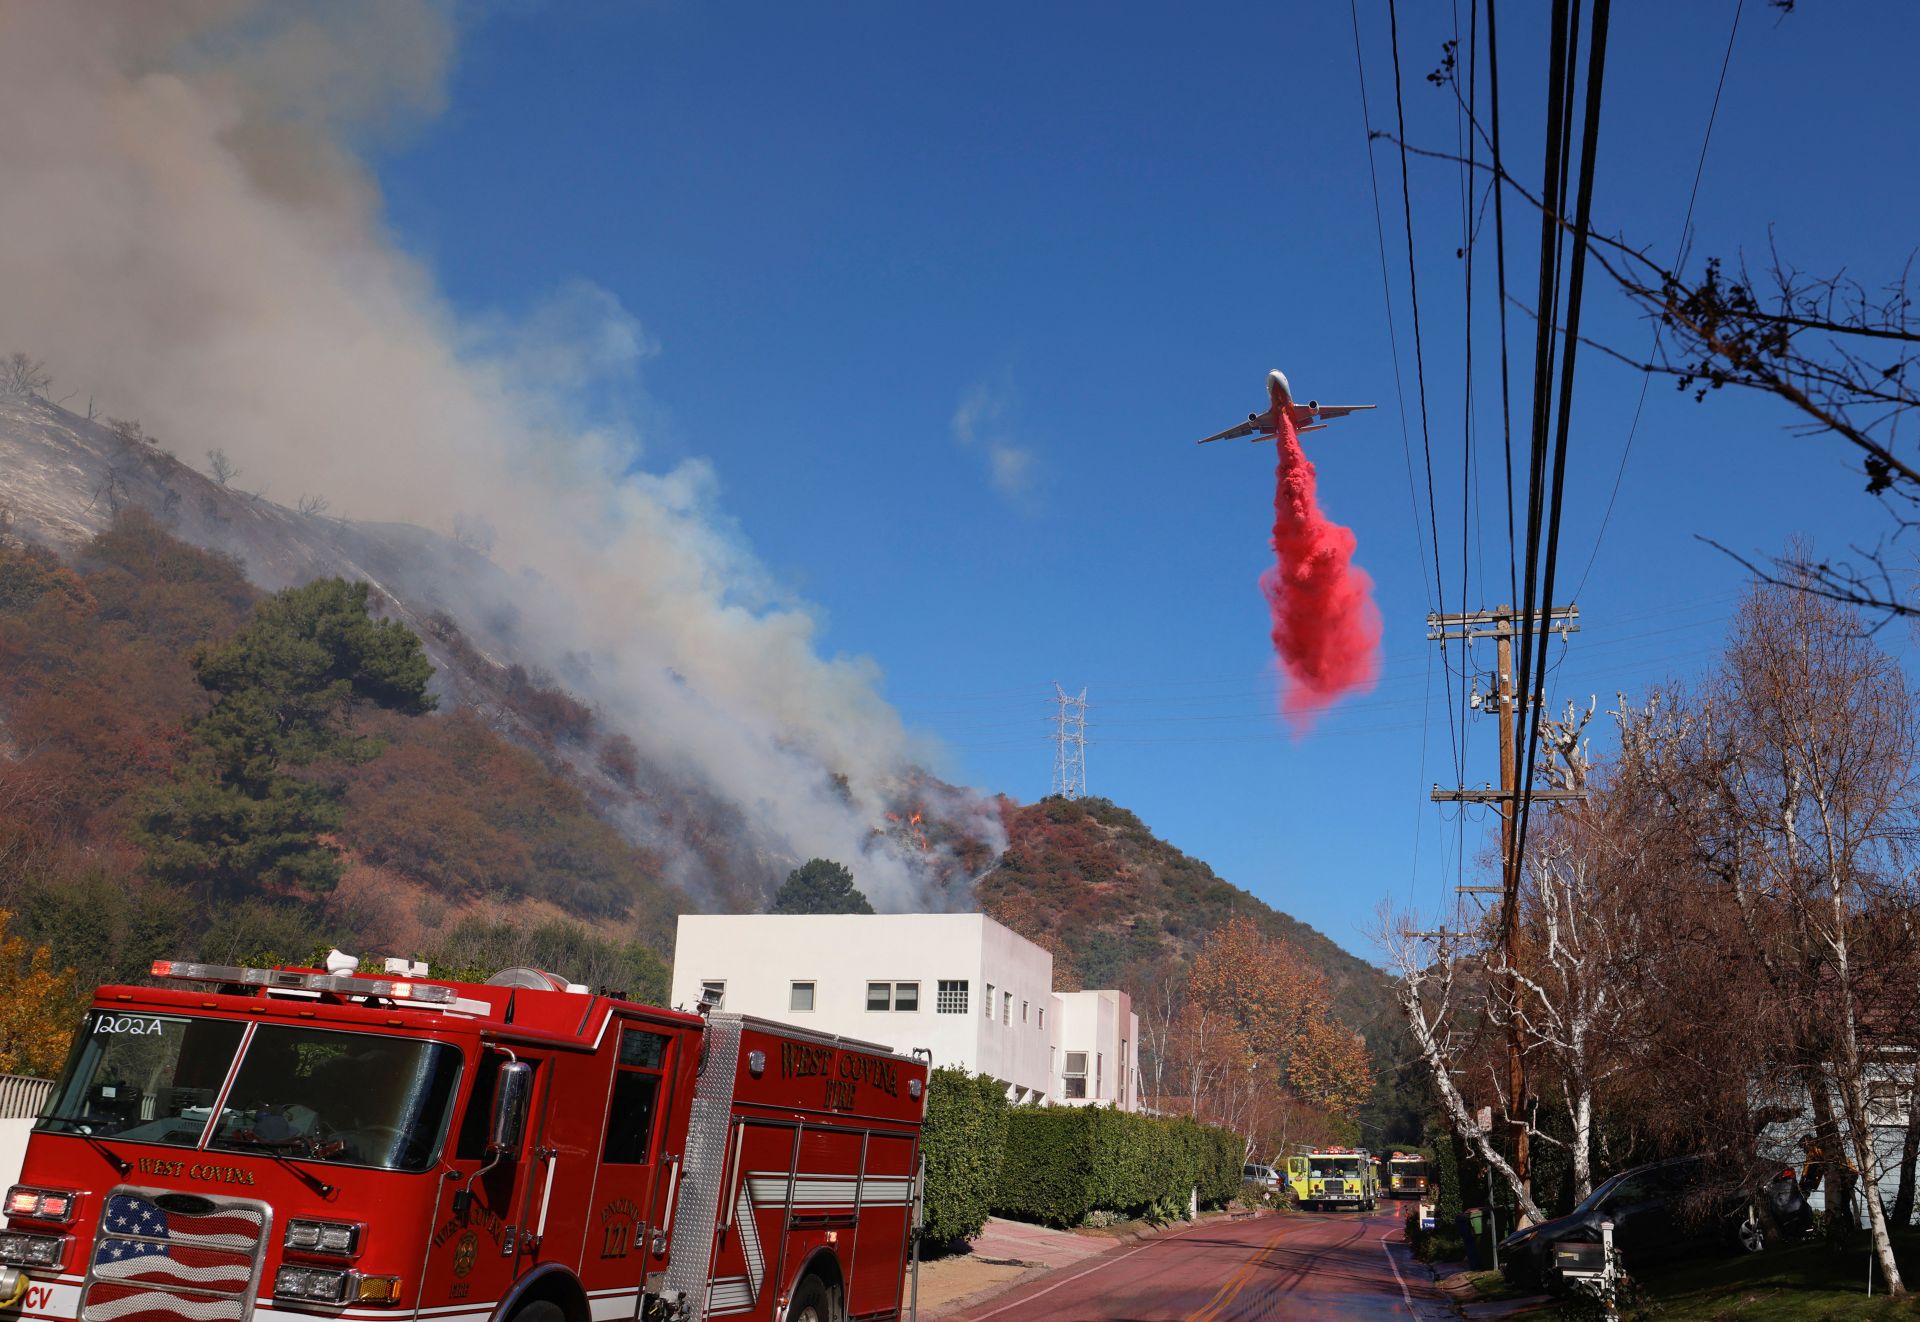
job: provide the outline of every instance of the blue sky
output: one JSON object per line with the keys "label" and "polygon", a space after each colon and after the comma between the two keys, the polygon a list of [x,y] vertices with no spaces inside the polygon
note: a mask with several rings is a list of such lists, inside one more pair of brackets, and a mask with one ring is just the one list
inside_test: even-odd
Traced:
{"label": "blue sky", "polygon": [[[1373,146],[1400,374],[1396,379],[1350,13],[1345,5],[1098,6],[706,5],[690,3],[536,3],[466,11],[448,111],[379,159],[391,226],[462,311],[524,311],[582,278],[613,292],[656,342],[640,405],[650,467],[702,455],[720,476],[725,510],[782,583],[822,609],[825,650],[872,656],[905,719],[942,742],[947,776],[1030,800],[1048,790],[1052,682],[1089,690],[1088,784],[1227,877],[1360,952],[1377,902],[1440,906],[1486,834],[1426,803],[1427,786],[1456,778],[1442,660],[1423,630],[1435,602],[1396,152]],[[1600,533],[1639,389],[1628,371],[1586,354],[1577,383],[1561,570],[1584,626],[1556,661],[1550,701],[1633,692],[1711,661],[1743,574],[1696,533],[1765,555],[1799,532],[1834,553],[1885,526],[1838,447],[1793,439],[1780,406],[1734,397],[1697,405],[1654,383],[1603,539]],[[1920,12],[1894,3],[1804,7],[1790,18],[1747,0],[1693,220],[1698,252],[1763,254],[1768,237],[1806,266],[1893,275],[1911,248],[1916,165],[1908,81]],[[1262,374],[1277,365],[1304,395],[1382,407],[1310,438],[1327,512],[1354,527],[1386,624],[1382,681],[1295,740],[1279,720],[1258,575],[1269,559],[1271,449],[1190,443],[1262,405]],[[1414,163],[1412,200],[1444,602],[1490,606],[1508,595],[1490,280],[1476,291],[1478,498],[1463,501],[1462,186],[1453,167]],[[1736,3],[1616,6],[1595,200],[1605,224],[1672,256]],[[1500,16],[1506,151],[1522,180],[1538,179],[1544,6],[1506,5]],[[1469,5],[1402,4],[1402,92],[1410,137],[1443,149],[1457,141],[1453,101],[1423,80]],[[1373,124],[1393,125],[1386,5],[1365,0],[1357,15]],[[1650,335],[1594,274],[1587,326],[1635,353]],[[1530,300],[1537,221],[1509,208],[1513,291]],[[1474,784],[1493,777],[1494,725],[1475,717],[1462,774]],[[1517,386],[1526,374],[1532,325],[1512,316]],[[1490,220],[1475,262],[1491,274]]]}

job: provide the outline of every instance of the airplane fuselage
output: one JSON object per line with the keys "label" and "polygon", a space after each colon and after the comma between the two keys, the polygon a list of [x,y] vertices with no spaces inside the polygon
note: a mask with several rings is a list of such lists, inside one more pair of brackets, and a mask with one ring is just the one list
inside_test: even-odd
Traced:
{"label": "airplane fuselage", "polygon": [[1276,369],[1269,372],[1267,376],[1267,384],[1271,406],[1277,411],[1291,407],[1293,401],[1290,390],[1290,384],[1282,371]]}

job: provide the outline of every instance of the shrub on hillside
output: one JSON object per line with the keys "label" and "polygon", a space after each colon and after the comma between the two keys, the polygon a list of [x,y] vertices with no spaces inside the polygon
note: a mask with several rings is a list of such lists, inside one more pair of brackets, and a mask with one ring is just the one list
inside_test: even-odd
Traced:
{"label": "shrub on hillside", "polygon": [[922,1148],[926,1166],[925,1207],[925,1238],[940,1245],[977,1236],[992,1208],[1006,1144],[1009,1108],[1003,1086],[993,1079],[954,1068],[940,1068],[930,1073]]}

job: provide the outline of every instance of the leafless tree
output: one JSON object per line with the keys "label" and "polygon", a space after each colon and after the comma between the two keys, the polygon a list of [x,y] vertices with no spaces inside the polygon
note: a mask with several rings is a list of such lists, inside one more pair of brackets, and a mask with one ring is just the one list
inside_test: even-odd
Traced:
{"label": "leafless tree", "polygon": [[323,513],[330,507],[330,503],[324,496],[316,495],[302,495],[298,502],[298,510],[302,515],[315,516]]}
{"label": "leafless tree", "polygon": [[[1556,1086],[1566,1107],[1570,1131],[1563,1137],[1533,1124],[1533,1135],[1568,1151],[1576,1201],[1591,1191],[1593,1138],[1601,1090],[1630,1068],[1637,1027],[1650,1010],[1639,968],[1654,952],[1643,914],[1659,890],[1642,871],[1646,853],[1637,846],[1638,823],[1614,806],[1603,788],[1591,791],[1587,803],[1556,815],[1531,850],[1519,897],[1522,939],[1512,966],[1496,960],[1492,972],[1511,975],[1516,991],[1511,1005],[1497,1005],[1497,1017],[1513,1016],[1529,1055],[1542,1062],[1542,1086]],[[1587,787],[1584,760],[1561,763],[1574,789]]]}
{"label": "leafless tree", "polygon": [[1452,1129],[1508,1187],[1522,1216],[1535,1223],[1546,1218],[1525,1184],[1493,1140],[1497,1122],[1484,1124],[1457,1081],[1456,1022],[1463,1013],[1462,973],[1484,962],[1485,953],[1471,936],[1456,934],[1430,949],[1412,929],[1411,923],[1383,910],[1375,936],[1388,954],[1388,969],[1396,975],[1396,994],[1417,1051],[1426,1066],[1436,1095]]}
{"label": "leafless tree", "polygon": [[1149,993],[1135,1002],[1140,1012],[1141,1028],[1140,1054],[1147,1096],[1157,1098],[1163,1095],[1173,1025],[1179,1019],[1183,1005],[1185,982],[1181,966],[1173,959],[1161,959],[1143,982]]}
{"label": "leafless tree", "polygon": [[1740,611],[1725,665],[1725,793],[1749,842],[1750,886],[1772,899],[1786,920],[1778,930],[1799,980],[1797,1002],[1808,1007],[1808,1044],[1820,1048],[1808,1068],[1817,1093],[1830,1085],[1842,1112],[1854,1167],[1864,1178],[1864,1201],[1877,1258],[1892,1292],[1903,1290],[1876,1181],[1879,1165],[1867,1101],[1873,1062],[1864,1024],[1888,997],[1906,998],[1912,989],[1884,985],[1884,967],[1871,958],[1876,913],[1909,899],[1898,843],[1916,830],[1916,744],[1914,698],[1896,661],[1861,635],[1853,613],[1819,597],[1783,588],[1765,588],[1751,594]]}
{"label": "leafless tree", "polygon": [[53,379],[44,364],[33,359],[24,352],[14,351],[0,362],[0,394],[22,397],[44,396]]}
{"label": "leafless tree", "polygon": [[219,485],[226,486],[242,471],[223,450],[218,448],[207,451],[207,457],[210,474]]}

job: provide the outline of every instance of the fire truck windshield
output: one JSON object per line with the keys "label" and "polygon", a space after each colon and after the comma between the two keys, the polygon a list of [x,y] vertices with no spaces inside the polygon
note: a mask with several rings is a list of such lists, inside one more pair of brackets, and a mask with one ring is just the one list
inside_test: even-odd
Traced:
{"label": "fire truck windshield", "polygon": [[1322,1157],[1315,1160],[1316,1167],[1315,1174],[1334,1178],[1357,1179],[1361,1173],[1361,1159],[1356,1157]]}
{"label": "fire truck windshield", "polygon": [[40,1126],[45,1129],[172,1146],[237,1150],[262,1149],[279,1156],[399,1170],[423,1170],[431,1163],[444,1134],[459,1072],[460,1052],[450,1045],[362,1033],[262,1024],[256,1028],[216,1122],[214,1106],[247,1026],[239,1022],[110,1010],[90,1012]]}

